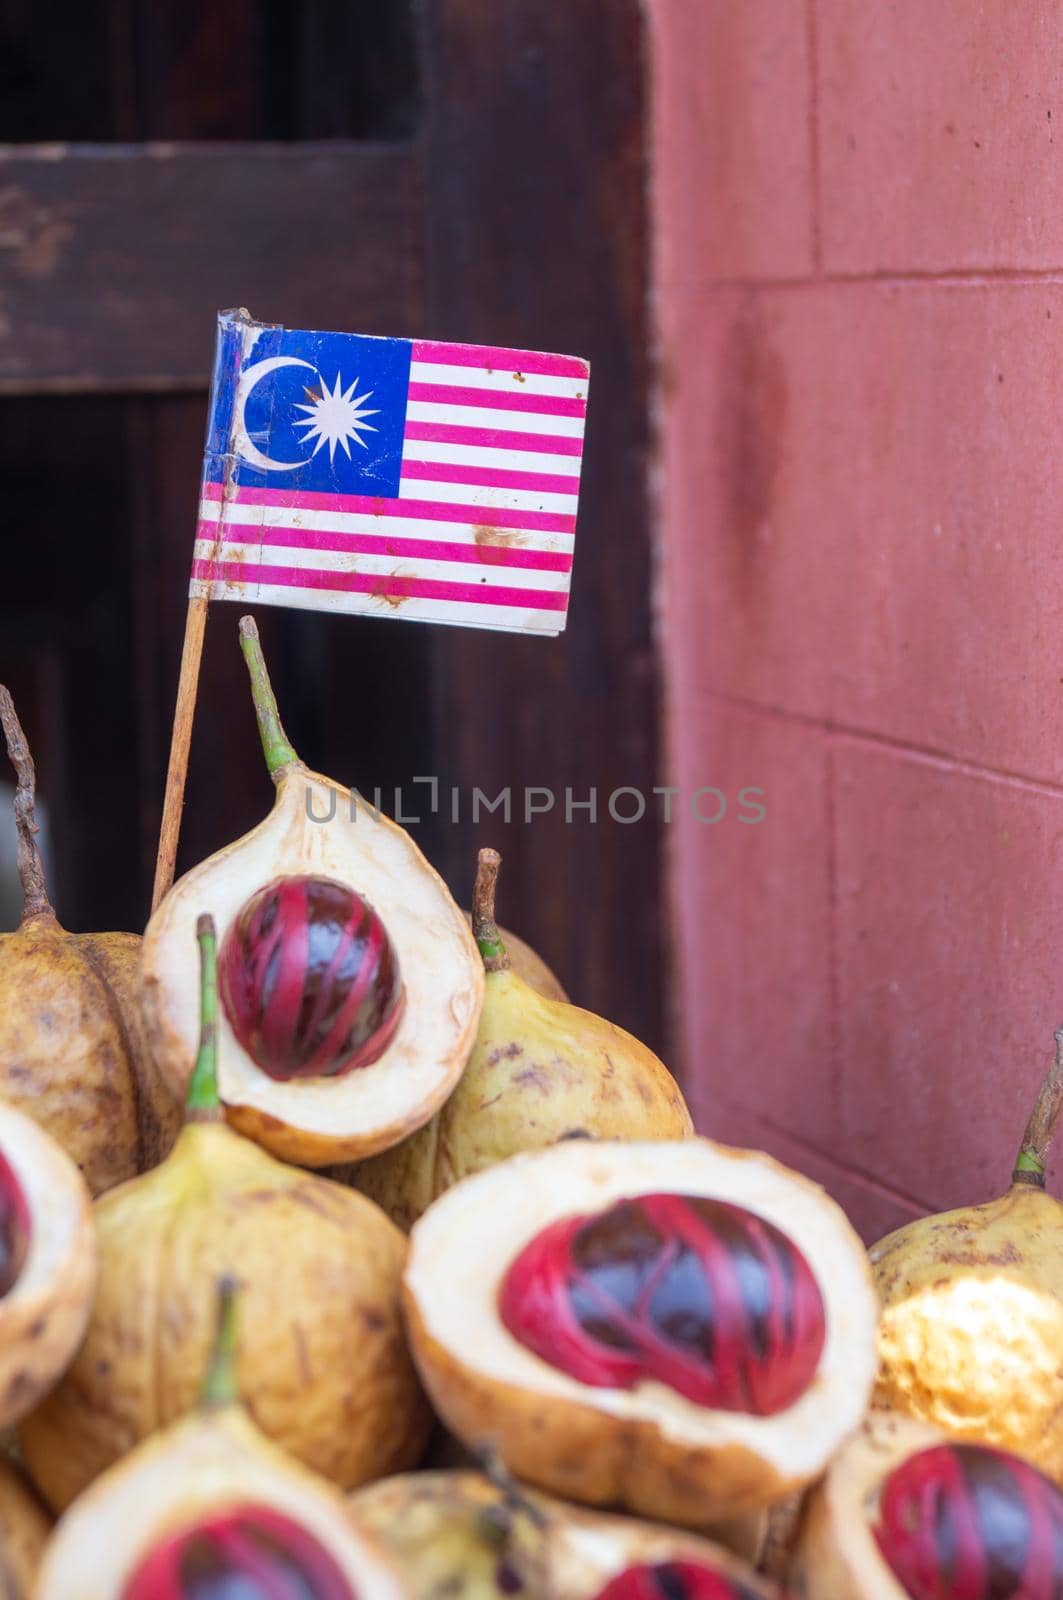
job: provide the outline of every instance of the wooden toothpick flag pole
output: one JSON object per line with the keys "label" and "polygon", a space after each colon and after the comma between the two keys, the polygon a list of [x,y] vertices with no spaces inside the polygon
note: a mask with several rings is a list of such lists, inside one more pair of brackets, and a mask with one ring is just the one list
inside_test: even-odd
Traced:
{"label": "wooden toothpick flag pole", "polygon": [[208,604],[207,598],[197,597],[190,598],[187,610],[177,697],[173,725],[152,899],[152,911],[156,908],[171,886],[174,879],[192,731],[193,726]]}
{"label": "wooden toothpick flag pole", "polygon": [[223,599],[557,636],[566,626],[590,366],[581,358],[499,348],[299,330],[258,323],[242,310],[220,314],[192,580],[155,881],[155,905],[173,881],[207,604]]}

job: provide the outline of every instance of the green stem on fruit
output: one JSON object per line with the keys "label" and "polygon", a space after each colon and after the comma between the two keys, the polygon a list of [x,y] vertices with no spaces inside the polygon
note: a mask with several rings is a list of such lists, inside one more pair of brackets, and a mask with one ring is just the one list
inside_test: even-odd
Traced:
{"label": "green stem on fruit", "polygon": [[298,762],[298,756],[286,737],[280,718],[276,699],[269,678],[255,619],[246,614],[239,622],[240,643],[247,665],[251,682],[253,702],[264,754],[269,772],[275,778],[286,768]]}
{"label": "green stem on fruit", "polygon": [[10,760],[15,771],[17,783],[13,806],[17,832],[17,867],[23,894],[23,922],[40,915],[55,916],[47,892],[43,861],[35,837],[39,830],[35,814],[35,797],[36,775],[31,752],[16,712],[12,696],[6,687],[0,684],[0,719]]}
{"label": "green stem on fruit", "polygon": [[186,1100],[186,1122],[218,1121],[223,1119],[217,1079],[217,973],[215,924],[210,914],[201,914],[197,922],[197,938],[200,950],[200,1041],[195,1065],[189,1084]]}
{"label": "green stem on fruit", "polygon": [[1043,1188],[1048,1154],[1063,1107],[1063,1026],[1055,1032],[1055,1057],[1044,1078],[1026,1128],[1016,1161],[1012,1179],[1012,1183]]}
{"label": "green stem on fruit", "polygon": [[472,918],[473,932],[487,973],[504,971],[510,968],[510,957],[500,936],[495,917],[495,897],[497,880],[502,858],[494,848],[486,847],[479,850],[477,871],[472,900]]}
{"label": "green stem on fruit", "polygon": [[228,1406],[239,1402],[240,1396],[237,1374],[237,1298],[239,1286],[235,1277],[227,1274],[218,1281],[218,1304],[216,1333],[209,1363],[200,1394],[199,1405],[202,1410]]}

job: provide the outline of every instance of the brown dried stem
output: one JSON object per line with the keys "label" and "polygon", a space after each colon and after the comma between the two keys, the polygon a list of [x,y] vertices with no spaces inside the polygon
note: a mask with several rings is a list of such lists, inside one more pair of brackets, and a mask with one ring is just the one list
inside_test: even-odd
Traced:
{"label": "brown dried stem", "polygon": [[14,812],[18,836],[18,871],[24,897],[23,921],[42,914],[54,915],[47,893],[43,861],[35,837],[39,830],[35,814],[36,773],[30,749],[16,712],[12,696],[6,687],[0,684],[0,719],[8,754],[16,775],[17,784],[14,801]]}
{"label": "brown dried stem", "polygon": [[502,858],[496,849],[485,847],[479,850],[478,865],[472,900],[472,928],[485,968],[488,973],[507,970],[510,966],[510,959],[500,935],[495,918],[495,899],[497,880]]}
{"label": "brown dried stem", "polygon": [[1043,1188],[1045,1184],[1045,1168],[1049,1151],[1063,1107],[1063,1026],[1055,1031],[1056,1050],[1054,1060],[1044,1078],[1024,1133],[1013,1175],[1013,1182]]}

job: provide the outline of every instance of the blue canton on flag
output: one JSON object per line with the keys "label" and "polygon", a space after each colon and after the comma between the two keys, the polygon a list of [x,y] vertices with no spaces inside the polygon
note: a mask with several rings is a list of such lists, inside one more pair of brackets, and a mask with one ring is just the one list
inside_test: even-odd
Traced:
{"label": "blue canton on flag", "polygon": [[294,330],[256,323],[240,310],[220,315],[191,594],[202,597],[279,604],[557,635],[565,626],[570,583],[589,368],[580,358],[498,348]]}

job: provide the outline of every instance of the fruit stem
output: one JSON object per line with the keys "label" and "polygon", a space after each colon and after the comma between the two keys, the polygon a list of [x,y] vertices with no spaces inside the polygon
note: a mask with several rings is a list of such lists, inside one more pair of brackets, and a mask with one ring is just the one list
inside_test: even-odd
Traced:
{"label": "fruit stem", "polygon": [[510,968],[510,958],[500,935],[495,919],[495,897],[497,881],[502,859],[498,851],[490,847],[483,847],[478,854],[478,865],[472,900],[472,918],[473,932],[487,973],[504,971]]}
{"label": "fruit stem", "polygon": [[275,779],[280,772],[298,761],[298,756],[286,737],[280,718],[276,698],[270,682],[256,622],[253,616],[245,615],[239,621],[240,643],[247,665],[251,682],[253,702],[264,754],[269,772]]}
{"label": "fruit stem", "polygon": [[217,1002],[216,935],[213,918],[208,914],[201,914],[197,922],[197,938],[200,950],[200,1040],[195,1066],[189,1084],[186,1101],[186,1122],[220,1121],[222,1116],[217,1077]]}
{"label": "fruit stem", "polygon": [[541,1529],[549,1526],[549,1519],[545,1511],[524,1493],[522,1486],[512,1477],[496,1449],[488,1446],[474,1452],[484,1475],[492,1485],[503,1497],[504,1506],[511,1512],[523,1513],[533,1525]]}
{"label": "fruit stem", "polygon": [[18,872],[23,893],[23,922],[40,915],[55,915],[47,894],[43,861],[35,837],[39,830],[35,814],[36,774],[31,752],[8,689],[0,684],[0,725],[3,729],[8,754],[16,774],[17,784],[13,806],[18,838],[17,860]]}
{"label": "fruit stem", "polygon": [[200,1408],[205,1410],[237,1404],[240,1398],[236,1367],[237,1347],[237,1300],[239,1284],[234,1276],[227,1274],[218,1281],[218,1304],[216,1334],[199,1399]]}
{"label": "fruit stem", "polygon": [[1049,1150],[1063,1106],[1063,1026],[1055,1031],[1055,1057],[1044,1078],[1026,1128],[1016,1161],[1012,1179],[1012,1183],[1045,1188],[1045,1167]]}
{"label": "fruit stem", "polygon": [[[529,1497],[509,1474],[495,1450],[488,1448],[475,1452],[483,1472],[500,1496],[498,1500],[482,1507],[476,1517],[476,1530],[481,1540],[495,1549],[504,1551],[513,1543],[518,1523],[522,1518],[529,1526],[529,1530],[542,1547],[550,1525],[548,1514]],[[539,1585],[535,1584],[533,1592],[539,1592]]]}

